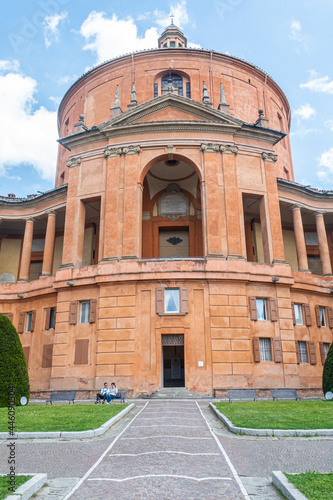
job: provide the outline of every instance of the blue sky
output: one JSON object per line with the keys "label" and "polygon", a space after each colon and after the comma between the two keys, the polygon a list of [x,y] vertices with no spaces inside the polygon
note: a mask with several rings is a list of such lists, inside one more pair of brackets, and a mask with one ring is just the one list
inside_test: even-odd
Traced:
{"label": "blue sky", "polygon": [[157,36],[170,21],[170,14],[175,14],[175,23],[182,28],[192,46],[225,52],[254,64],[266,71],[280,86],[285,93],[292,109],[291,143],[296,181],[322,189],[333,189],[333,86],[332,41],[333,0],[217,0],[141,1],[36,0],[8,2],[1,13],[0,56],[0,195],[6,195],[10,192],[23,196],[53,188],[57,153],[56,111],[61,98],[72,83],[88,69],[103,61],[124,53],[157,46]]}

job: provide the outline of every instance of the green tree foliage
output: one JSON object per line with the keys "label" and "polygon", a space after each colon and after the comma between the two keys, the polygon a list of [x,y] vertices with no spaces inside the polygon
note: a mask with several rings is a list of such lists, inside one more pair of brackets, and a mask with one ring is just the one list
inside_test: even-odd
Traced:
{"label": "green tree foliage", "polygon": [[15,405],[20,405],[20,397],[25,396],[29,401],[30,389],[27,365],[20,340],[17,331],[9,319],[0,313],[0,407],[8,407],[10,402],[10,394],[15,393]]}
{"label": "green tree foliage", "polygon": [[333,343],[332,343],[328,352],[325,362],[323,370],[322,386],[324,394],[329,391],[333,392]]}

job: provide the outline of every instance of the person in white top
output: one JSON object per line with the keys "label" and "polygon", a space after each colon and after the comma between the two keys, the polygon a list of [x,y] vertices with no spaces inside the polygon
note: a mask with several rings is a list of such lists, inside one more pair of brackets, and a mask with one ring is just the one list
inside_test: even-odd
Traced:
{"label": "person in white top", "polygon": [[111,387],[107,395],[107,402],[110,403],[112,399],[115,399],[118,392],[118,390],[115,383],[113,383],[115,382],[111,383]]}

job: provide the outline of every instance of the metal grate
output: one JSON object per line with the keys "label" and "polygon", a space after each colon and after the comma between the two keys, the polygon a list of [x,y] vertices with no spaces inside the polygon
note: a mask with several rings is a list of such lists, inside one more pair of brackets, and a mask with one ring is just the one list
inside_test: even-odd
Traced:
{"label": "metal grate", "polygon": [[168,345],[184,345],[184,334],[171,334],[169,335],[162,335],[162,344],[163,346]]}

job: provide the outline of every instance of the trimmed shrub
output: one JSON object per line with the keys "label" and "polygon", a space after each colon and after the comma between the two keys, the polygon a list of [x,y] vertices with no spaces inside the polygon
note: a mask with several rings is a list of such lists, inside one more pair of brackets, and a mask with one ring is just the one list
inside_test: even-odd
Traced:
{"label": "trimmed shrub", "polygon": [[332,343],[328,352],[325,362],[323,370],[322,387],[324,394],[324,395],[329,391],[333,392],[333,343]]}
{"label": "trimmed shrub", "polygon": [[[25,396],[29,401],[30,389],[27,365],[20,340],[17,331],[7,316],[0,314],[0,401],[0,407],[8,407],[10,400],[10,394],[15,394],[15,405],[20,405],[20,397]],[[13,404],[13,396],[11,396],[11,401]]]}

